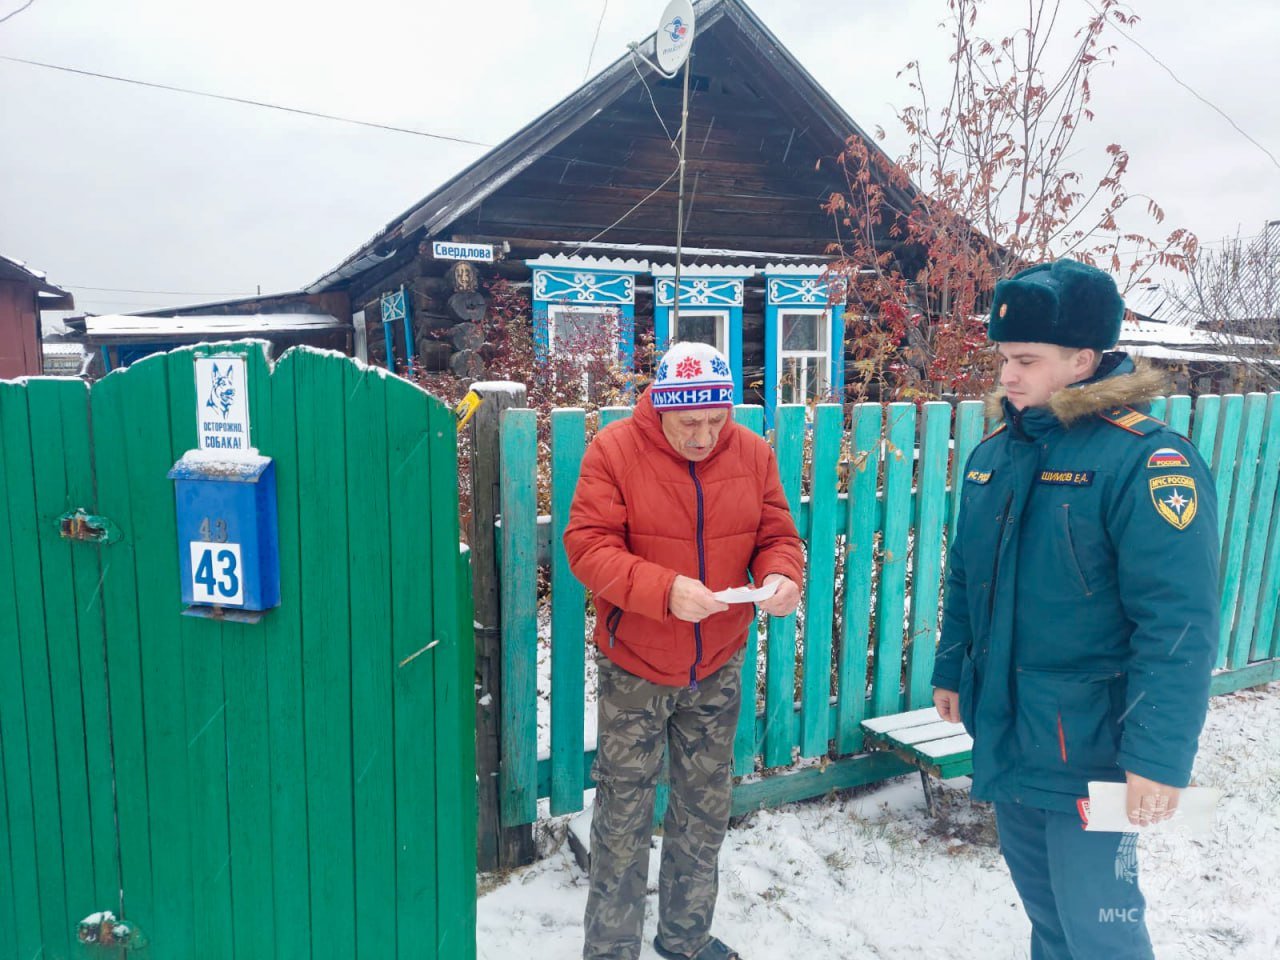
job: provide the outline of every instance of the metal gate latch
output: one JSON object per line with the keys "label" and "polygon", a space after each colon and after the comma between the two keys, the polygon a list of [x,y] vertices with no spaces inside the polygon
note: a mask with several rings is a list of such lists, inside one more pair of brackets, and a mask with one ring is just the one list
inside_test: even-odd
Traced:
{"label": "metal gate latch", "polygon": [[108,544],[119,540],[120,534],[114,522],[106,517],[89,514],[82,507],[62,515],[58,519],[60,536],[64,539],[87,542]]}
{"label": "metal gate latch", "polygon": [[77,928],[77,939],[82,943],[116,951],[145,946],[145,941],[137,927],[127,921],[118,920],[111,911],[102,911],[91,915],[80,921]]}

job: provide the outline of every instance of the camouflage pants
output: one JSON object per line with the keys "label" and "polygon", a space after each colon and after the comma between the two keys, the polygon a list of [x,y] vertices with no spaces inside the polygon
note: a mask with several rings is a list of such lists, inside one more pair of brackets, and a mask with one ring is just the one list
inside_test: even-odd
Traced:
{"label": "camouflage pants", "polygon": [[584,960],[636,960],[640,954],[656,788],[666,752],[668,756],[670,793],[665,817],[659,883],[659,936],[667,949],[693,955],[708,939],[718,892],[718,854],[728,826],[732,795],[732,751],[741,698],[742,650],[695,688],[661,686],[627,673],[599,654],[598,747],[593,773],[597,786],[591,829],[590,887],[585,917]]}

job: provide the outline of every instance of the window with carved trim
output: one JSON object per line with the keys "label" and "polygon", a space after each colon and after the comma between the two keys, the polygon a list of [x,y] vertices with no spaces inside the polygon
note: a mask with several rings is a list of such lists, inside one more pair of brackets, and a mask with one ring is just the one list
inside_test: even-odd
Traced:
{"label": "window with carved trim", "polygon": [[712,346],[723,354],[728,354],[728,342],[729,310],[710,311],[681,309],[678,320],[673,316],[671,342],[701,342]]}
{"label": "window with carved trim", "polygon": [[825,310],[793,310],[781,309],[778,314],[779,360],[779,403],[808,403],[826,401],[831,391],[831,354],[829,313]]}
{"label": "window with carved trim", "polygon": [[556,360],[552,365],[552,374],[562,371],[582,379],[582,393],[584,398],[592,395],[593,385],[592,367],[599,368],[617,361],[619,346],[619,317],[617,308],[574,304],[548,305],[548,351]]}

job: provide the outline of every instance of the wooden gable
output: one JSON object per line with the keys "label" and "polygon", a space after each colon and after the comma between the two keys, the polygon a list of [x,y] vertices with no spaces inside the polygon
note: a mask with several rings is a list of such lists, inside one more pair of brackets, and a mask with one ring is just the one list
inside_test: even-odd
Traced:
{"label": "wooden gable", "polygon": [[[348,286],[358,295],[404,270],[424,239],[515,241],[527,251],[531,242],[590,246],[592,242],[670,246],[675,239],[678,155],[671,141],[680,129],[680,79],[668,80],[629,53],[409,209],[307,290],[312,293]],[[820,257],[841,237],[836,220],[822,211],[823,201],[848,187],[836,159],[851,135],[880,150],[741,0],[702,0],[697,4],[698,32],[692,54],[686,174],[686,247]],[[909,210],[912,192],[885,185],[895,208]],[[881,250],[898,249],[886,222],[877,241]],[[641,48],[652,51],[652,37]]]}
{"label": "wooden gable", "polygon": [[[687,246],[819,255],[840,238],[832,217],[822,211],[823,201],[846,186],[835,158],[844,144],[785,84],[768,63],[741,50],[745,38],[731,19],[725,16],[699,37],[692,62],[687,155],[685,242]],[[675,236],[677,200],[677,153],[667,135],[676,136],[680,125],[680,81],[649,77],[647,86],[638,82],[556,146],[450,226],[450,235],[585,241],[609,227],[605,239],[618,243],[671,244]]]}

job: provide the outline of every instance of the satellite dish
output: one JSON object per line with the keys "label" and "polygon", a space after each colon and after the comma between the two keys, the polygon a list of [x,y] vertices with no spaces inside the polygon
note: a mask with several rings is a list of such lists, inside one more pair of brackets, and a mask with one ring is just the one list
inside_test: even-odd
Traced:
{"label": "satellite dish", "polygon": [[655,38],[655,48],[657,63],[661,70],[668,75],[675,75],[686,61],[693,41],[695,24],[693,7],[690,0],[670,0],[661,17]]}

